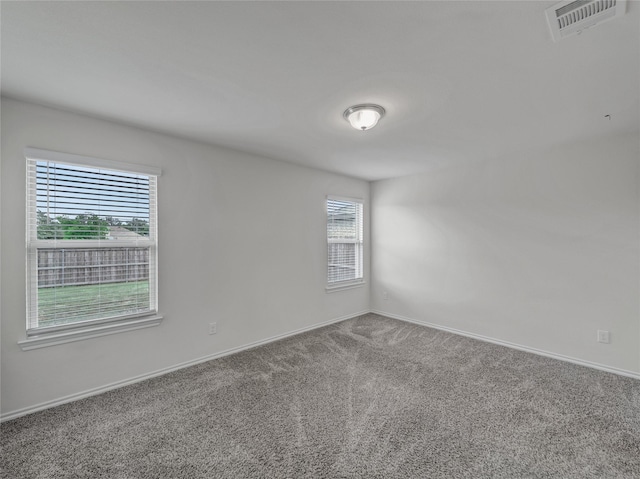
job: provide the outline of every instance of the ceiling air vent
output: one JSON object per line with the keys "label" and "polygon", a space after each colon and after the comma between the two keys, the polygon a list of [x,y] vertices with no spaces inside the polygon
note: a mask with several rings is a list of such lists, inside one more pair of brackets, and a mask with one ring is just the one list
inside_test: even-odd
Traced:
{"label": "ceiling air vent", "polygon": [[546,10],[545,11],[553,40],[556,42],[568,36],[579,34],[584,30],[598,24],[615,18],[624,14],[626,5],[626,0],[577,0],[562,2]]}

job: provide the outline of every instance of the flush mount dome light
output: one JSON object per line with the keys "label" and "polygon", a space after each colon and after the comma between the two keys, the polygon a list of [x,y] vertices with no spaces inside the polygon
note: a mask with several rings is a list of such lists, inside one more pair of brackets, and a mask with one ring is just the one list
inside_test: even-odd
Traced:
{"label": "flush mount dome light", "polygon": [[364,131],[373,128],[384,115],[385,111],[383,107],[373,104],[362,104],[353,106],[347,109],[343,114],[344,117],[355,129]]}

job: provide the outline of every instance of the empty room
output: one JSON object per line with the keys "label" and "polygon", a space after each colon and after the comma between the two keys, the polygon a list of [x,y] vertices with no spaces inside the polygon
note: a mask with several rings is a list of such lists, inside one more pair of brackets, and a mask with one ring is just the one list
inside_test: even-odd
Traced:
{"label": "empty room", "polygon": [[279,478],[640,478],[640,2],[615,0],[537,1],[4,1],[0,1],[1,149],[0,176],[0,477],[10,479]]}

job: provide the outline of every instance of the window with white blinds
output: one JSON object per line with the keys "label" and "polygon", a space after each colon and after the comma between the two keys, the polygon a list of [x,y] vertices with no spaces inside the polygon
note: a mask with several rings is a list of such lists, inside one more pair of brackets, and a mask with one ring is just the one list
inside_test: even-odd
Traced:
{"label": "window with white blinds", "polygon": [[363,281],[363,203],[358,200],[344,199],[333,197],[327,197],[327,232],[328,254],[328,287],[335,287],[344,286]]}
{"label": "window with white blinds", "polygon": [[28,148],[26,152],[28,188],[27,219],[28,315],[27,334],[31,335],[147,316],[157,313],[156,180],[160,173],[157,169]]}

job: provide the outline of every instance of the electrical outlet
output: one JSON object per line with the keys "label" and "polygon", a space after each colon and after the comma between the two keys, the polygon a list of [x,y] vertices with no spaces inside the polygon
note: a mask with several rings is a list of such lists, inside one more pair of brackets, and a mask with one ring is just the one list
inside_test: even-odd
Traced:
{"label": "electrical outlet", "polygon": [[215,322],[211,322],[213,323],[209,323],[209,334],[212,335],[217,333],[217,323]]}
{"label": "electrical outlet", "polygon": [[383,300],[385,300],[385,301],[389,299],[389,296],[387,291],[383,291],[382,296]]}
{"label": "electrical outlet", "polygon": [[610,343],[610,332],[605,330],[598,330],[597,333],[597,342],[606,344]]}

